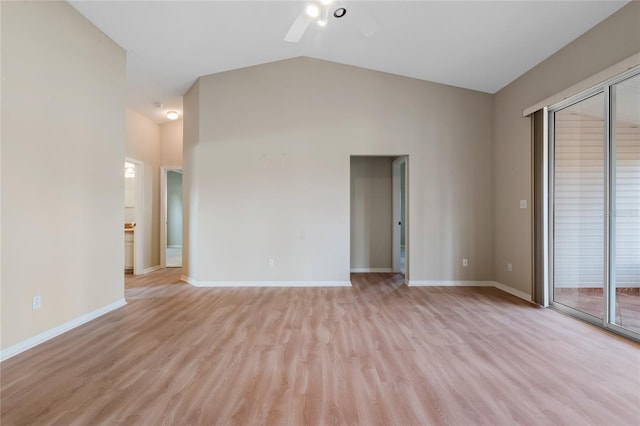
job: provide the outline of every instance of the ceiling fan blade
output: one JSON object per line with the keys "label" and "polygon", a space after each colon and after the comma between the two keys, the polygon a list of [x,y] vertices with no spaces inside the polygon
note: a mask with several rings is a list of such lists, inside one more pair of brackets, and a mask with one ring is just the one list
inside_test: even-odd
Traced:
{"label": "ceiling fan blade", "polygon": [[308,27],[311,22],[311,20],[305,12],[300,13],[291,26],[284,39],[285,41],[295,43],[301,39]]}

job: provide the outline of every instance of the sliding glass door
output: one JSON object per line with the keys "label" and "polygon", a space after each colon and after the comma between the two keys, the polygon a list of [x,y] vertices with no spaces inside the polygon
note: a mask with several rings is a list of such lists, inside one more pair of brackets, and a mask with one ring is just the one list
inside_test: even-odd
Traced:
{"label": "sliding glass door", "polygon": [[611,86],[611,185],[611,203],[612,209],[611,222],[612,238],[610,258],[611,262],[610,291],[611,296],[610,311],[610,322],[626,330],[640,334],[640,75],[636,75]]}
{"label": "sliding glass door", "polygon": [[554,166],[554,279],[554,301],[600,319],[604,316],[605,264],[605,187],[605,151],[604,94],[601,92],[554,112],[555,135]]}
{"label": "sliding glass door", "polygon": [[551,284],[551,306],[635,338],[640,336],[640,76],[636,74],[613,81],[579,97],[568,100],[549,110],[551,167]]}

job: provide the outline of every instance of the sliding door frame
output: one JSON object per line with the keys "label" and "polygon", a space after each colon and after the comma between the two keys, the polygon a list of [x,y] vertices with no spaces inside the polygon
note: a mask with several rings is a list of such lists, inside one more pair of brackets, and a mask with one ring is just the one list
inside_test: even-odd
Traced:
{"label": "sliding door frame", "polygon": [[[614,92],[610,89],[616,84],[640,74],[640,67],[636,67],[623,73],[596,86],[548,107],[543,108],[547,124],[544,135],[547,139],[544,144],[547,148],[548,191],[548,241],[546,261],[548,274],[547,279],[548,285],[547,289],[549,306],[567,314],[640,342],[640,334],[623,328],[615,323],[615,295],[616,291],[615,272],[615,241],[615,222],[611,217],[616,205],[615,190],[615,173],[616,145],[615,130],[616,126],[612,125],[615,105]],[[604,97],[604,198],[604,234],[603,315],[602,319],[555,301],[554,268],[555,191],[555,113],[565,108],[602,93]]]}
{"label": "sliding door frame", "polygon": [[[580,102],[603,93],[602,87],[600,86],[583,92],[576,96],[567,99],[548,108],[547,113],[548,126],[547,128],[549,164],[548,169],[548,175],[549,213],[548,220],[549,225],[548,264],[549,275],[548,279],[549,285],[548,291],[549,297],[549,306],[588,322],[604,326],[603,322],[608,318],[605,311],[602,319],[579,310],[555,301],[555,285],[554,281],[555,271],[554,261],[555,257],[555,172],[555,113]],[[607,151],[607,137],[605,134],[605,145],[604,150]],[[602,280],[606,280],[606,268]],[[605,199],[605,210],[608,211],[606,201]],[[603,293],[606,287],[606,282],[603,286]],[[607,183],[605,178],[605,188],[607,188]],[[605,243],[605,253],[607,250]]]}

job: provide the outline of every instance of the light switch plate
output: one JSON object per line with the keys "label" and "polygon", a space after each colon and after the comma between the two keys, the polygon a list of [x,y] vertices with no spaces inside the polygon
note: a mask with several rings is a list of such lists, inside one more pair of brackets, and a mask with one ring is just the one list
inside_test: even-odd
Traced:
{"label": "light switch plate", "polygon": [[527,207],[527,200],[520,200],[520,204],[519,204],[521,209],[526,209]]}

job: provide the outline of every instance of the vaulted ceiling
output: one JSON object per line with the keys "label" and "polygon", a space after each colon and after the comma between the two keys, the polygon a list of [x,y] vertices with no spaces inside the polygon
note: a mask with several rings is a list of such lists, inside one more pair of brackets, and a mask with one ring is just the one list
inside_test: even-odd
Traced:
{"label": "vaulted ceiling", "polygon": [[[333,2],[331,8],[344,6],[348,13],[341,19],[331,18],[324,28],[312,23],[298,44],[284,41],[284,37],[297,16],[305,11],[306,1],[70,1],[75,8],[127,51],[128,105],[159,123],[166,121],[164,114],[168,109],[182,110],[182,96],[199,76],[300,56],[307,56],[490,93],[494,93],[622,7],[626,1],[369,1],[346,0]],[[163,103],[162,109],[155,107],[156,102]]]}

